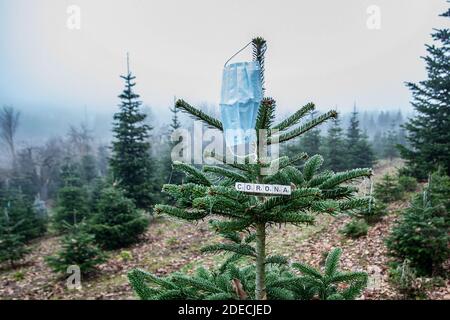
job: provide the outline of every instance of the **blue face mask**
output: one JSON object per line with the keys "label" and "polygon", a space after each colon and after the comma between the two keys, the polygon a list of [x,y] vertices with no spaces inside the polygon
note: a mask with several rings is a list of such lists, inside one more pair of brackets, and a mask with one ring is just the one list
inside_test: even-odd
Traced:
{"label": "blue face mask", "polygon": [[221,111],[221,118],[225,135],[226,142],[228,147],[244,144],[248,144],[256,140],[256,136],[255,127],[257,114],[262,98],[261,70],[258,62],[242,62],[235,63],[225,66],[223,73],[222,87],[220,107]]}

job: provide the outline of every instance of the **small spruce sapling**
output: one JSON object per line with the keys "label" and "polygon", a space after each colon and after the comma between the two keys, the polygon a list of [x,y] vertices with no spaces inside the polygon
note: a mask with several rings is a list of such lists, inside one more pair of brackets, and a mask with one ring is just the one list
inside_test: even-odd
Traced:
{"label": "small spruce sapling", "polygon": [[96,242],[106,249],[116,249],[128,246],[138,241],[140,236],[147,228],[149,222],[149,218],[137,209],[133,201],[125,196],[124,192],[118,187],[107,187],[102,192],[97,207],[97,211],[93,216],[89,224],[89,231],[95,235]]}
{"label": "small spruce sapling", "polygon": [[13,269],[16,265],[16,261],[21,260],[29,251],[25,246],[25,238],[20,230],[20,226],[24,221],[20,221],[15,223],[10,219],[7,208],[0,215],[0,262],[8,262]]}
{"label": "small spruce sapling", "polygon": [[384,203],[389,203],[394,201],[401,200],[403,196],[403,191],[396,180],[394,176],[387,174],[385,174],[380,182],[375,184],[374,194],[376,199]]}
{"label": "small spruce sapling", "polygon": [[106,260],[105,254],[99,249],[95,243],[95,238],[93,235],[86,232],[86,227],[84,223],[80,223],[73,225],[65,224],[65,226],[68,230],[66,235],[61,239],[62,249],[53,256],[46,257],[46,260],[49,266],[57,273],[66,274],[68,267],[75,265],[79,267],[82,274],[86,275],[96,270],[96,266],[102,263]]}

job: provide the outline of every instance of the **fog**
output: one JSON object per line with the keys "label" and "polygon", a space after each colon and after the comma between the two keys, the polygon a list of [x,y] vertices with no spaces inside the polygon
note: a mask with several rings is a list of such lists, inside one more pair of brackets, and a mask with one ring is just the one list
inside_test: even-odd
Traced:
{"label": "fog", "polygon": [[[22,111],[23,125],[18,135],[36,137],[58,134],[67,130],[68,125],[88,120],[103,133],[109,127],[111,116],[117,109],[118,97],[123,85],[119,75],[126,71],[126,53],[130,51],[132,72],[137,76],[137,90],[145,104],[166,121],[175,95],[195,104],[218,104],[222,67],[226,60],[257,34],[267,38],[269,48],[266,57],[266,80],[267,94],[277,99],[280,113],[287,113],[309,101],[315,102],[320,111],[335,107],[344,112],[350,111],[355,102],[361,110],[409,110],[410,93],[404,85],[404,81],[418,81],[425,77],[424,65],[420,58],[425,52],[424,43],[429,43],[431,29],[440,26],[445,22],[437,16],[446,8],[443,0],[423,0],[371,1],[351,0],[343,2],[321,0],[312,2],[288,1],[208,1],[204,0],[182,1],[110,1],[0,0],[0,105],[11,105]],[[68,5],[77,5],[81,11],[80,30],[67,28]],[[366,11],[372,4],[380,8],[380,29],[370,30],[367,25],[370,14]],[[250,59],[251,51],[247,49],[235,59]]]}

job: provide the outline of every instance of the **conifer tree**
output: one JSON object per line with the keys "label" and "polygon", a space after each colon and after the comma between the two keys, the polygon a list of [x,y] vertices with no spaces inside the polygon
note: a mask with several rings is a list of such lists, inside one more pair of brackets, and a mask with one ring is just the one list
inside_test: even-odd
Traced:
{"label": "conifer tree", "polygon": [[[407,162],[406,172],[420,179],[425,180],[430,172],[437,170],[440,165],[445,168],[447,175],[450,175],[450,70],[450,29],[444,28],[433,32],[432,37],[436,44],[426,46],[428,54],[424,59],[428,75],[428,79],[415,83],[406,83],[412,93],[413,99],[411,103],[417,113],[415,117],[409,120],[404,126],[407,132],[408,147],[400,146],[401,155]],[[450,19],[450,8],[442,16],[446,19]]]}
{"label": "conifer tree", "polygon": [[90,185],[95,179],[98,175],[97,170],[97,166],[96,159],[94,155],[90,153],[83,156],[80,161],[81,166],[81,176],[82,180],[85,184]]}
{"label": "conifer tree", "polygon": [[343,136],[343,131],[340,124],[340,120],[337,118],[332,120],[332,123],[328,130],[328,133],[324,140],[324,144],[321,153],[324,157],[325,161],[324,163],[325,167],[335,172],[341,171],[346,169],[347,165],[347,150]]}
{"label": "conifer tree", "polygon": [[47,220],[43,217],[39,216],[37,212],[33,209],[33,204],[23,195],[19,189],[5,189],[0,196],[0,210],[8,210],[8,216],[12,225],[15,225],[16,232],[20,234],[26,242],[36,238],[44,234],[47,228]]}
{"label": "conifer tree", "polygon": [[140,96],[134,92],[135,82],[136,77],[132,75],[128,67],[127,75],[121,77],[125,82],[125,88],[119,97],[121,100],[120,111],[114,115],[114,125],[113,130],[115,140],[112,147],[112,156],[110,160],[111,167],[114,178],[117,182],[126,192],[126,196],[134,200],[136,204],[139,208],[148,208],[153,204],[152,196],[153,192],[152,181],[152,165],[150,157],[150,145],[148,140],[151,127],[145,124],[146,114],[140,110],[142,103],[139,99]]}
{"label": "conifer tree", "polygon": [[374,190],[375,198],[380,201],[384,203],[388,203],[399,200],[403,197],[403,191],[399,185],[397,180],[389,174],[385,174],[380,182],[376,183]]}
{"label": "conifer tree", "polygon": [[347,162],[347,169],[366,167],[372,167],[374,163],[375,159],[371,146],[368,142],[367,137],[361,130],[359,126],[358,113],[355,107],[350,120],[350,124],[347,131],[347,137],[346,141],[348,153]]}
{"label": "conifer tree", "polygon": [[394,158],[398,156],[398,151],[397,146],[399,143],[398,134],[395,129],[395,124],[393,123],[390,128],[387,132],[386,137],[383,153],[385,158],[389,159],[391,162],[393,158]]}
{"label": "conifer tree", "polygon": [[179,120],[179,115],[180,110],[174,105],[170,110],[172,114],[172,117],[170,127],[168,131],[168,143],[166,144],[166,148],[164,148],[164,155],[162,158],[161,156],[162,175],[163,184],[169,183],[176,184],[181,183],[182,179],[182,173],[172,170],[172,162],[171,153],[174,147],[180,141],[172,141],[171,138],[172,134],[178,129],[181,128],[181,124]]}
{"label": "conifer tree", "polygon": [[76,265],[79,267],[82,274],[87,274],[95,270],[96,266],[104,262],[106,257],[104,253],[96,246],[94,236],[86,232],[86,226],[82,223],[74,225],[65,224],[69,232],[61,239],[62,246],[61,250],[54,255],[50,256],[45,259],[50,267],[56,272],[66,274],[68,266]]}
{"label": "conifer tree", "polygon": [[58,191],[57,200],[57,204],[53,221],[56,227],[60,231],[66,231],[65,224],[74,225],[89,217],[88,194],[82,185],[79,172],[79,168],[68,160],[64,166],[63,166],[61,175],[63,180],[64,186]]}
{"label": "conifer tree", "polygon": [[12,221],[9,215],[9,210],[5,207],[0,214],[0,262],[9,262],[12,268],[14,268],[17,261],[23,258],[28,251],[25,246],[25,238],[22,231],[19,226],[23,223],[23,220],[16,222]]}
{"label": "conifer tree", "polygon": [[411,262],[411,266],[417,271],[419,275],[432,275],[442,271],[442,263],[450,257],[449,244],[450,246],[450,238],[449,234],[450,226],[450,221],[448,207],[448,197],[442,197],[442,192],[448,194],[450,190],[450,179],[440,173],[436,173],[432,175],[429,184],[425,188],[423,192],[416,195],[411,204],[404,212],[401,218],[394,226],[391,233],[387,239],[387,244],[390,254],[401,262],[407,259]]}
{"label": "conifer tree", "polygon": [[115,249],[125,247],[138,241],[140,235],[145,231],[149,221],[147,217],[141,213],[141,211],[136,209],[134,202],[130,199],[125,197],[124,192],[118,187],[110,187],[102,190],[100,198],[97,204],[97,210],[89,224],[89,232],[95,235],[96,242],[106,249]]}
{"label": "conifer tree", "polygon": [[[291,157],[283,156],[277,159],[269,159],[259,156],[255,164],[247,160],[243,163],[226,161],[224,156],[216,152],[210,155],[223,164],[218,166],[205,165],[201,170],[188,164],[177,162],[173,164],[174,168],[185,173],[188,179],[183,185],[168,184],[163,186],[163,191],[169,194],[177,200],[175,205],[156,205],[155,213],[161,213],[189,221],[197,221],[210,217],[211,226],[226,238],[224,242],[206,247],[204,251],[215,253],[228,253],[229,257],[222,271],[235,273],[248,272],[248,281],[244,282],[245,274],[240,277],[236,274],[236,279],[242,279],[241,283],[234,283],[237,290],[242,286],[245,292],[255,292],[247,295],[259,300],[274,297],[267,284],[277,277],[272,272],[271,265],[286,265],[286,258],[279,256],[268,256],[266,252],[266,236],[269,226],[288,223],[296,225],[313,223],[316,214],[321,213],[333,214],[368,205],[369,198],[355,198],[355,188],[347,184],[357,179],[372,176],[372,169],[358,169],[337,173],[322,171],[323,157],[319,155],[312,156],[304,163],[303,170],[293,167],[295,163],[307,160],[304,153]],[[273,144],[289,142],[337,115],[336,111],[330,111],[300,125],[299,121],[316,107],[312,104],[308,104],[280,123],[274,124],[275,100],[271,98],[264,98],[259,108],[255,128],[267,143],[261,145],[266,148]],[[244,182],[291,185],[294,190],[290,196],[258,196],[242,193],[235,190],[235,182]],[[175,106],[193,117],[204,122],[207,126],[223,131],[223,127],[221,122],[182,100],[178,100]],[[173,298],[175,293],[183,292],[183,286],[194,285],[212,290],[211,284],[194,277],[183,276],[177,285],[166,284],[168,290],[163,298]],[[266,41],[257,37],[253,42],[254,59],[259,62],[262,71],[261,78],[264,79],[264,54],[266,50]],[[239,271],[235,265],[236,261],[247,258],[250,265],[248,269]],[[293,282],[286,281],[273,290],[279,292],[284,292]],[[138,281],[135,289],[151,293],[153,289],[147,287]],[[141,272],[130,273],[131,282],[136,281]],[[274,168],[278,164],[278,170],[265,175],[264,169]],[[219,291],[213,298],[225,298]],[[334,270],[336,259],[329,266]],[[164,281],[151,278],[162,285]],[[303,286],[296,286],[299,291]]]}

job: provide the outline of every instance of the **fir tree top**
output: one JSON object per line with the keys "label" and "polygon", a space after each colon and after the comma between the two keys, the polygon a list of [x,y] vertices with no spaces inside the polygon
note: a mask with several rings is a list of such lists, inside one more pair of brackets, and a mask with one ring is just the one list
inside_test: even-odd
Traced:
{"label": "fir tree top", "polygon": [[113,131],[115,140],[112,147],[112,155],[110,162],[113,175],[120,185],[126,192],[127,196],[133,198],[139,208],[149,208],[152,203],[152,195],[153,191],[151,186],[152,172],[152,168],[149,151],[150,147],[148,140],[151,127],[144,123],[147,115],[140,110],[142,103],[139,99],[140,96],[134,92],[135,83],[135,79],[130,70],[128,61],[128,67],[127,74],[120,77],[125,81],[125,87],[123,91],[119,96],[121,100],[120,111],[114,115]]}
{"label": "fir tree top", "polygon": [[[423,58],[426,64],[428,79],[415,83],[407,83],[407,87],[411,90],[413,97],[411,104],[417,112],[417,116],[409,120],[404,126],[407,131],[408,148],[399,146],[402,157],[407,160],[407,173],[425,180],[430,172],[437,170],[439,166],[444,167],[448,175],[450,175],[450,149],[449,145],[450,135],[450,32],[448,28],[434,30],[432,37],[435,43],[431,45],[426,45],[428,55]],[[447,20],[450,16],[450,8],[442,16]]]}

